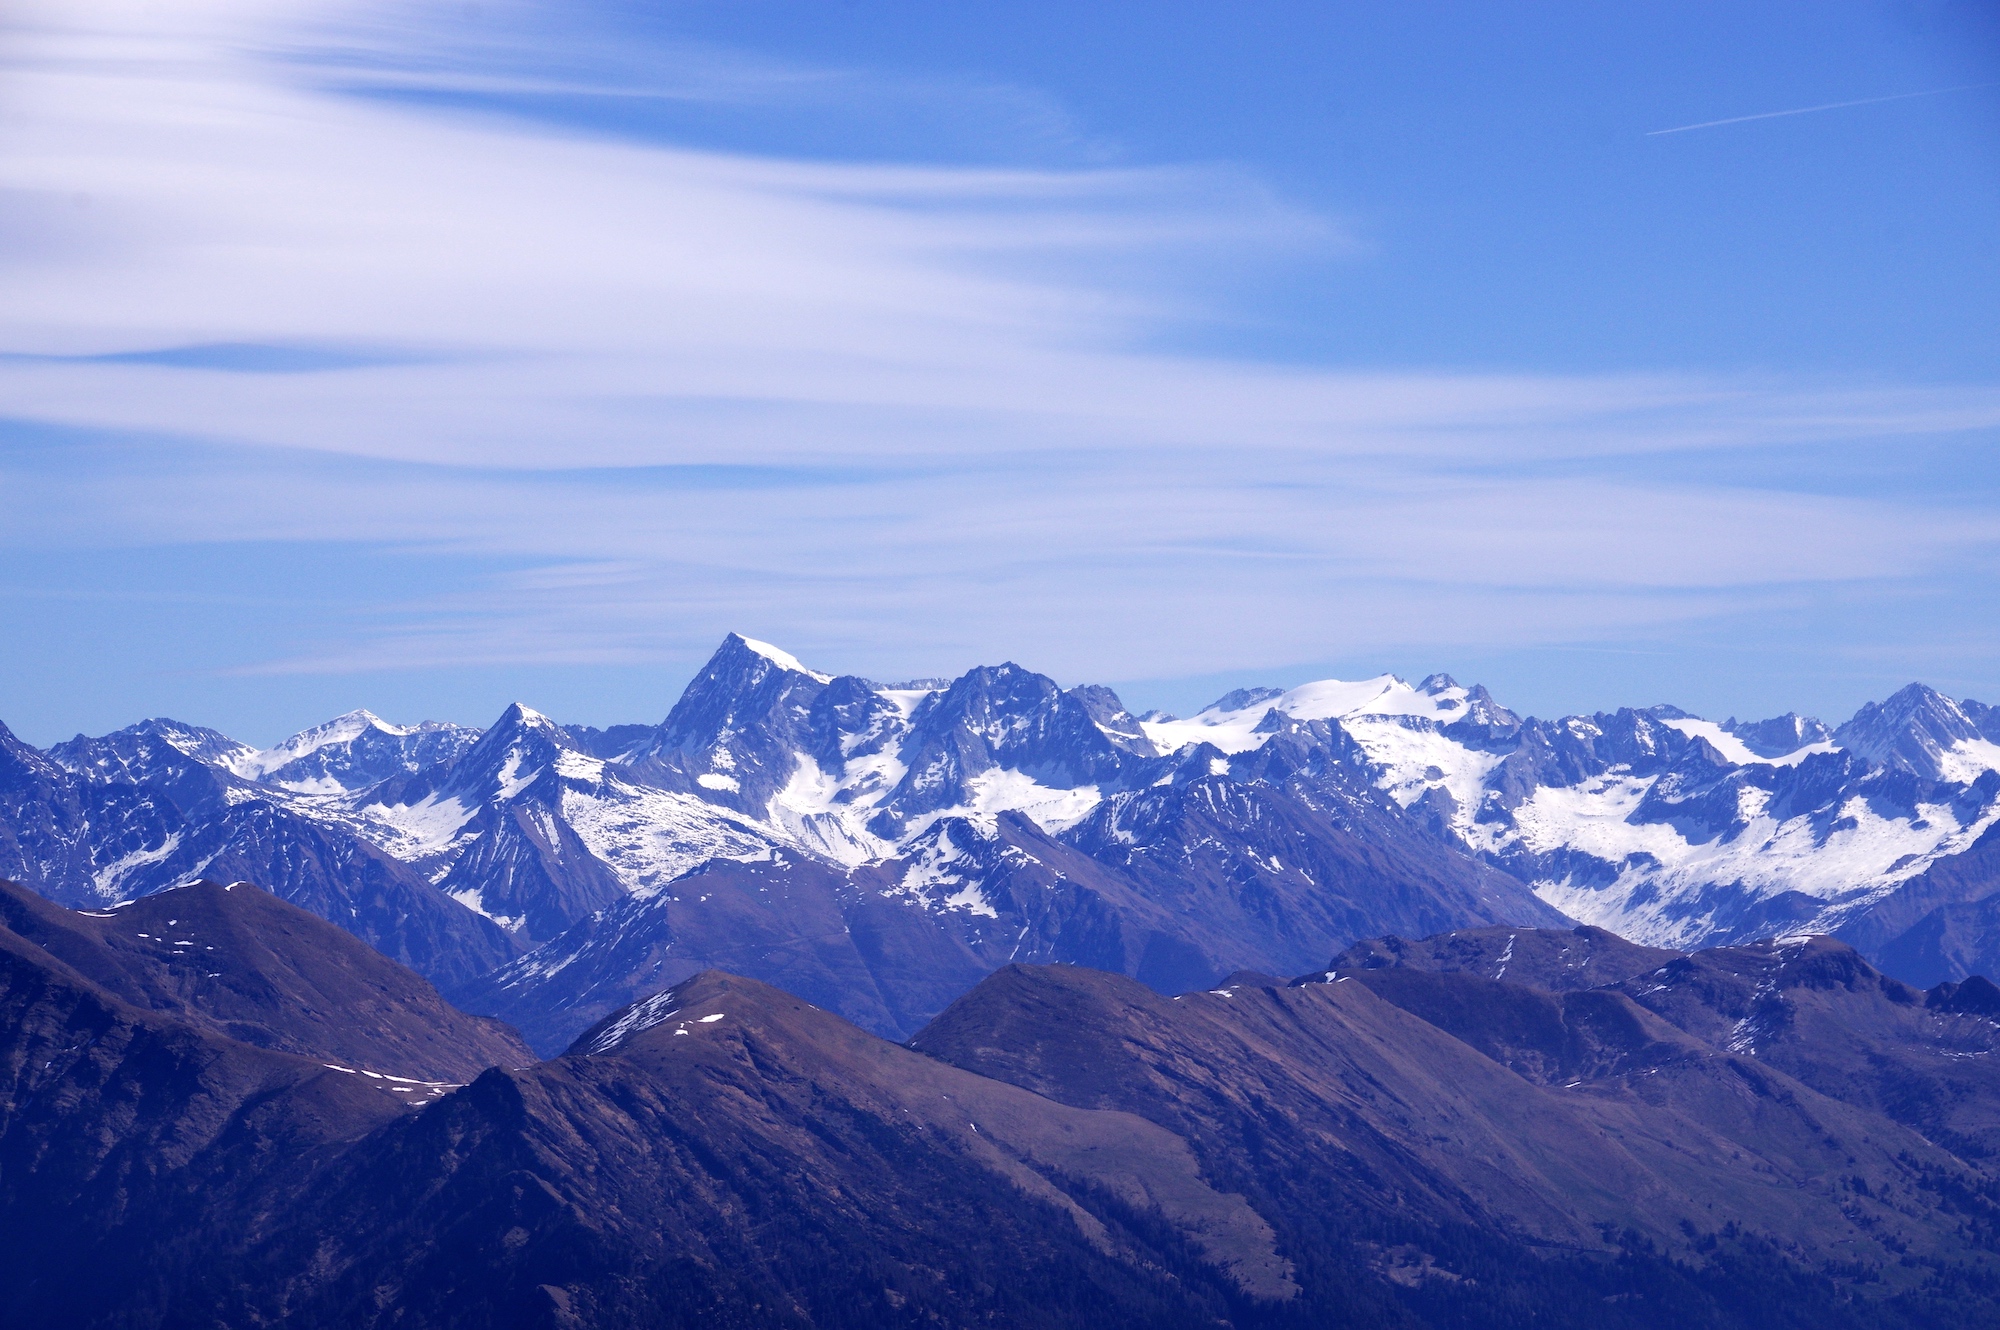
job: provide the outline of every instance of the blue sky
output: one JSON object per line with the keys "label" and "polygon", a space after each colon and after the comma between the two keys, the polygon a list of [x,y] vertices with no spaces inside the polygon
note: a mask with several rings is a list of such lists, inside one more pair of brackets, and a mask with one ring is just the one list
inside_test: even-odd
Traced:
{"label": "blue sky", "polygon": [[1759,5],[630,4],[58,3],[36,0],[0,23],[0,485],[9,519],[0,535],[0,719],[37,743],[168,713],[263,743],[345,708],[484,723],[512,698],[579,722],[657,719],[724,631],[771,639],[821,668],[895,679],[1012,658],[1071,682],[1112,681],[1134,705],[1188,709],[1239,683],[1443,669],[1542,715],[1667,699],[1714,717],[1803,709],[1836,718],[1912,679],[2000,701],[2000,35],[1985,4]]}

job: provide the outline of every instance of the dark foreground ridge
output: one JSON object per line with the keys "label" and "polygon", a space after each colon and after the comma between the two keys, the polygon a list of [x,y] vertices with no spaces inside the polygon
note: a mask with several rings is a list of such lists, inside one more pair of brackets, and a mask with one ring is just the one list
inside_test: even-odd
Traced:
{"label": "dark foreground ridge", "polygon": [[464,1082],[491,1064],[525,1065],[535,1057],[512,1029],[497,1020],[467,1015],[448,1004],[426,980],[338,928],[251,885],[201,881],[102,911],[66,910],[12,883],[0,882],[0,924],[125,1001],[155,1012],[171,1014],[244,1044],[423,1080]]}
{"label": "dark foreground ridge", "polygon": [[1609,944],[1595,930],[1479,930],[1417,942],[1381,938],[1290,984],[1254,975],[1172,998],[1124,976],[1071,966],[1002,966],[903,1047],[759,981],[708,971],[610,1014],[559,1057],[531,1065],[504,1028],[453,1013],[426,984],[342,933],[248,886],[201,885],[117,910],[76,914],[10,889],[0,897],[0,1324],[73,1326],[610,1327],[664,1326],[1521,1327],[1967,1327],[1993,1324],[2000,1291],[2000,1082],[1993,1068],[2000,990],[1980,979],[1911,990],[1828,939],[1677,955]]}

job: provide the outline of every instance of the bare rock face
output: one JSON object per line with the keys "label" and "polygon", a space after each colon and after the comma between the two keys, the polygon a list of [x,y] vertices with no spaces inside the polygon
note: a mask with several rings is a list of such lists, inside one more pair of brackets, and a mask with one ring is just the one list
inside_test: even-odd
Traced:
{"label": "bare rock face", "polygon": [[1947,775],[1945,757],[1958,742],[1982,737],[1979,727],[1953,700],[1920,683],[1912,683],[1881,703],[1867,703],[1832,735],[1835,742],[1873,763],[1934,781]]}

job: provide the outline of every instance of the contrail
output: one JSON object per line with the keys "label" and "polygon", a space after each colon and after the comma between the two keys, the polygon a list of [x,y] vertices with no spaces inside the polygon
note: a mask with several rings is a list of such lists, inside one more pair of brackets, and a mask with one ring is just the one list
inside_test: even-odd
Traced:
{"label": "contrail", "polygon": [[1716,120],[1647,132],[1645,136],[1656,136],[1772,118],[1786,117],[1823,111],[1923,97],[1993,86],[1989,83],[1980,83],[1804,107]]}

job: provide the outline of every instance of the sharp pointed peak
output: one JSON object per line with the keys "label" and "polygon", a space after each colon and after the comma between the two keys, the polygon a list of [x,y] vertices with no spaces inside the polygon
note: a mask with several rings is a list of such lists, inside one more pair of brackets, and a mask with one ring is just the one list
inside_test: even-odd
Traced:
{"label": "sharp pointed peak", "polygon": [[378,729],[391,734],[407,733],[404,729],[391,725],[367,709],[354,709],[292,734],[269,749],[263,751],[270,762],[278,762],[306,754],[325,744],[350,742],[371,729]]}
{"label": "sharp pointed peak", "polygon": [[301,732],[302,736],[335,736],[356,737],[372,728],[393,734],[402,734],[408,732],[406,728],[392,724],[366,708],[357,708],[341,714],[319,725]]}
{"label": "sharp pointed peak", "polygon": [[545,728],[555,728],[555,722],[547,716],[519,701],[514,701],[504,710],[494,728],[498,729],[507,726]]}
{"label": "sharp pointed peak", "polygon": [[822,683],[829,683],[834,676],[810,669],[796,657],[773,644],[731,631],[715,655],[719,656],[733,649],[747,651],[761,657],[783,669],[808,676]]}
{"label": "sharp pointed peak", "polygon": [[1879,702],[1866,702],[1842,728],[1847,729],[1872,718],[1891,718],[1912,717],[1925,711],[1942,711],[1955,716],[1963,714],[1956,701],[1927,684],[1918,681],[1907,684]]}

